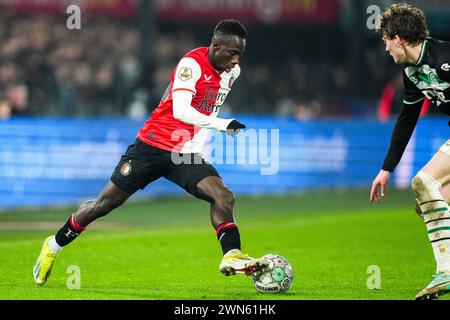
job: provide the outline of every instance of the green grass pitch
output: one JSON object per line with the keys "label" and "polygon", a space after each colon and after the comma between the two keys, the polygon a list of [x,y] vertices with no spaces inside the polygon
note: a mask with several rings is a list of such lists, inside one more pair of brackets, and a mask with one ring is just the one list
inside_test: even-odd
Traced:
{"label": "green grass pitch", "polygon": [[[221,250],[209,220],[209,204],[192,198],[169,198],[130,202],[95,223],[72,244],[66,247],[58,258],[47,284],[41,287],[34,284],[32,268],[45,237],[55,233],[56,227],[64,223],[74,208],[43,208],[0,212],[0,280],[0,299],[153,299],[234,300],[285,299],[292,300],[315,299],[413,299],[416,293],[429,283],[436,267],[424,224],[414,211],[414,197],[410,191],[389,190],[381,205],[368,203],[369,190],[346,191],[327,191],[296,195],[264,197],[237,197],[235,213],[240,230],[243,250],[253,256],[276,253],[286,257],[291,263],[295,272],[294,282],[288,294],[266,294],[255,292],[251,278],[241,275],[226,278],[218,272]],[[67,289],[66,282],[71,275],[67,271],[72,264],[80,267],[81,289]],[[373,265],[379,266],[381,273],[381,290],[368,289],[367,283],[371,274],[366,271]],[[42,221],[46,221],[48,230],[28,230]]]}

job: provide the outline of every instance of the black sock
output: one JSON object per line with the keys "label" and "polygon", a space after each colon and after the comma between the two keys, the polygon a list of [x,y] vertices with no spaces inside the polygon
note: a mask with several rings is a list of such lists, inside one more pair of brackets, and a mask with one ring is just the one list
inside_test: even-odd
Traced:
{"label": "black sock", "polygon": [[78,237],[80,233],[86,229],[86,227],[84,227],[75,222],[74,218],[75,214],[73,214],[62,228],[56,233],[55,238],[56,243],[62,247],[65,246],[70,243]]}
{"label": "black sock", "polygon": [[229,250],[236,249],[241,249],[240,233],[236,224],[232,222],[225,222],[218,226],[216,230],[217,236],[222,248],[223,254],[227,253]]}

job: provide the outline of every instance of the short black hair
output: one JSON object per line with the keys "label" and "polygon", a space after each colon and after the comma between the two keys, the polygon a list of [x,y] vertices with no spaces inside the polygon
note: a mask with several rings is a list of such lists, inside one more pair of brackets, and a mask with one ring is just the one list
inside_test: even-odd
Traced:
{"label": "short black hair", "polygon": [[227,19],[220,21],[216,26],[214,30],[214,35],[218,34],[227,35],[237,36],[243,39],[245,39],[247,35],[247,30],[244,25],[240,22],[236,20],[230,19]]}

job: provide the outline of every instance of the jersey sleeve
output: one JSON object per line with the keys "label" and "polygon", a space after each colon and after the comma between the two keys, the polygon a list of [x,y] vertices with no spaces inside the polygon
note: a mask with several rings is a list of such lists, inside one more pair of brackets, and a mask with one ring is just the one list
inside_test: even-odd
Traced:
{"label": "jersey sleeve", "polygon": [[183,90],[191,92],[194,96],[196,93],[196,82],[200,79],[201,75],[201,68],[197,61],[192,58],[182,58],[177,66],[175,73],[174,78],[172,89],[172,93],[179,90]]}
{"label": "jersey sleeve", "polygon": [[447,52],[440,57],[439,56],[439,61],[437,65],[437,73],[439,77],[443,80],[447,82],[450,82],[450,50],[449,48],[449,52]]}
{"label": "jersey sleeve", "polygon": [[409,105],[405,103],[401,112],[396,121],[392,135],[389,148],[383,164],[382,169],[386,171],[393,172],[400,161],[407,145],[413,133],[420,115],[421,109],[423,104],[421,100],[417,102]]}
{"label": "jersey sleeve", "polygon": [[200,113],[196,109],[191,107],[192,97],[188,91],[180,90],[173,93],[173,112],[174,118],[183,122],[199,127],[218,130],[219,131],[226,131],[228,126],[234,119],[224,119],[210,116]]}
{"label": "jersey sleeve", "polygon": [[424,100],[425,98],[424,94],[415,86],[407,76],[405,72],[403,72],[404,94],[404,98],[403,103],[406,105],[413,105],[419,102]]}

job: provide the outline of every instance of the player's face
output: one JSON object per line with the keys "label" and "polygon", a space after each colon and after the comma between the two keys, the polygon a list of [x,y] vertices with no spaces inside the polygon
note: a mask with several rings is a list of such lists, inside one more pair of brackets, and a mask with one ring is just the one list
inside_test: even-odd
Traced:
{"label": "player's face", "polygon": [[385,44],[385,49],[391,56],[396,64],[401,64],[406,63],[406,54],[403,44],[402,46],[402,42],[398,36],[396,36],[396,37],[392,39],[387,39],[386,37],[382,37]]}
{"label": "player's face", "polygon": [[213,41],[213,50],[211,59],[212,64],[216,70],[230,72],[235,65],[240,63],[240,60],[244,53],[246,44],[246,40],[241,38],[237,36],[223,36]]}

